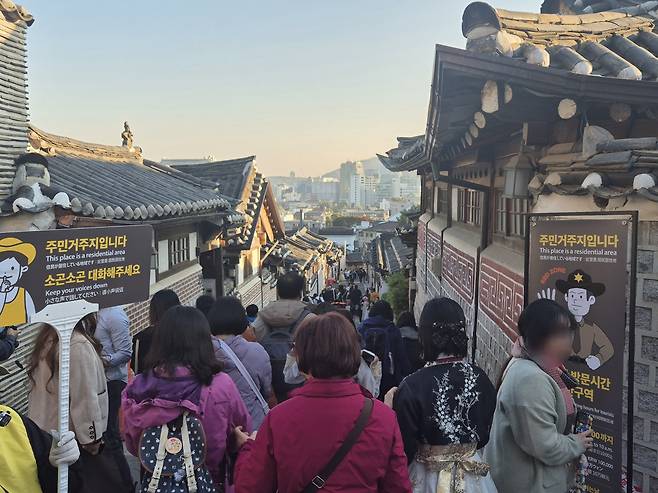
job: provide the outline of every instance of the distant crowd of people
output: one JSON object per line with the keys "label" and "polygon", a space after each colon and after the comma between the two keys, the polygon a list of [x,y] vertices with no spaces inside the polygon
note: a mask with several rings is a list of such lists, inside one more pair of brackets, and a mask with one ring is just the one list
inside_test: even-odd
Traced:
{"label": "distant crowd of people", "polygon": [[[525,492],[567,493],[574,484],[576,465],[592,443],[591,432],[574,433],[576,409],[562,365],[572,353],[572,338],[577,325],[568,311],[549,299],[533,302],[522,313],[518,323],[519,337],[496,390],[486,373],[471,361],[464,312],[458,303],[447,298],[432,299],[423,306],[418,325],[409,311],[395,315],[390,305],[369,291],[362,293],[357,284],[327,288],[316,304],[303,302],[304,278],[293,272],[278,277],[277,300],[260,309],[254,305],[243,307],[238,298],[201,296],[194,307],[182,306],[175,291],[161,290],[150,299],[149,327],[132,337],[128,317],[120,307],[104,309],[79,321],[71,339],[70,390],[70,435],[54,438],[48,431],[57,429],[59,367],[57,331],[46,325],[40,330],[27,368],[30,390],[27,417],[0,405],[0,489],[9,492],[55,492],[57,465],[70,465],[70,490],[99,493],[135,491],[174,492],[298,493],[323,491],[348,493]],[[0,357],[9,358],[21,337],[14,330],[6,330],[0,340]],[[140,461],[140,478],[131,476],[123,446]],[[367,303],[367,313],[354,309]],[[10,416],[9,425],[3,425],[3,415]]]}

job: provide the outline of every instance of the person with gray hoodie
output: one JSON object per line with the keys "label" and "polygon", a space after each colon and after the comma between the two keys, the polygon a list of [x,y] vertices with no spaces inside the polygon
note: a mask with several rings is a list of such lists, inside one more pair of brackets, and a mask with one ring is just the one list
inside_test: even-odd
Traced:
{"label": "person with gray hoodie", "polygon": [[282,402],[288,398],[288,393],[296,387],[285,383],[283,372],[287,357],[292,349],[295,332],[300,323],[308,317],[315,317],[307,305],[301,301],[305,285],[304,278],[296,272],[288,272],[277,279],[277,300],[269,304],[259,311],[256,319],[251,326],[255,338],[265,349],[270,357],[272,369],[272,386],[278,402]]}

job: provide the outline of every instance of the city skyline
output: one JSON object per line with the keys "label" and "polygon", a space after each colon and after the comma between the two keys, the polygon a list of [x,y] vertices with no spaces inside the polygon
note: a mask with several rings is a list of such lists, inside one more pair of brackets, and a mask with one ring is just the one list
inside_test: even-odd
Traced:
{"label": "city skyline", "polygon": [[[416,1],[411,7],[392,0],[324,3],[287,2],[285,6],[263,2],[237,5],[199,0],[192,8],[182,8],[169,2],[142,1],[120,11],[113,3],[90,4],[77,0],[63,6],[42,0],[24,3],[37,19],[31,28],[28,51],[30,112],[33,125],[58,135],[75,135],[87,141],[119,145],[123,121],[130,122],[136,141],[148,159],[200,157],[212,154],[219,160],[255,154],[260,169],[267,175],[321,175],[348,160],[365,160],[396,145],[392,136],[423,133],[431,74],[431,54],[436,43],[462,47],[466,44],[460,32],[461,14],[468,1],[444,2]],[[539,11],[540,0],[500,1],[495,6],[518,10]]]}

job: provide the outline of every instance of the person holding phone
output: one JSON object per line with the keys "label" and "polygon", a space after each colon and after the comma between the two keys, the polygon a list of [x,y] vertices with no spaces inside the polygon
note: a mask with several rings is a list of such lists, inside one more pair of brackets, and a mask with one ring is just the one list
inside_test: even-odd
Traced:
{"label": "person holding phone", "polygon": [[552,300],[540,299],[527,306],[518,320],[519,337],[512,350],[513,357],[504,371],[497,399],[490,440],[485,452],[485,457],[491,465],[491,474],[499,493],[515,493],[521,491],[532,493],[565,493],[574,483],[577,463],[582,454],[592,446],[591,429],[575,434],[576,407],[569,389],[570,379],[563,366],[572,354],[572,346],[577,323],[569,311]]}

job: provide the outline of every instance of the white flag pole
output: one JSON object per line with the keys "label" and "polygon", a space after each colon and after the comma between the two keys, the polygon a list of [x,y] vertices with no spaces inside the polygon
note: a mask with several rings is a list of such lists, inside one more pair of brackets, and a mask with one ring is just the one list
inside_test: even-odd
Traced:
{"label": "white flag pole", "polygon": [[[49,305],[39,312],[30,317],[30,323],[46,323],[54,327],[58,334],[59,340],[59,384],[58,437],[52,437],[56,440],[69,430],[69,404],[70,399],[69,390],[70,368],[70,341],[74,328],[78,321],[88,314],[98,311],[98,305],[90,303],[84,300],[78,300],[59,304]],[[58,493],[68,493],[68,466],[63,465],[58,468]]]}

